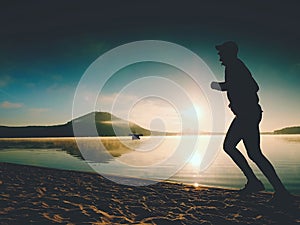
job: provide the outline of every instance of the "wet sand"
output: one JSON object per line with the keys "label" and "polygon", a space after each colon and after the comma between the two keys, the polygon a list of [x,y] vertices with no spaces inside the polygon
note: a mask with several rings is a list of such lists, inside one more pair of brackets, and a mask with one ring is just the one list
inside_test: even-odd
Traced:
{"label": "wet sand", "polygon": [[268,202],[273,196],[269,193],[260,193],[245,197],[240,197],[236,190],[202,187],[195,187],[186,185],[163,182],[148,186],[136,187],[119,185],[108,180],[97,174],[42,168],[4,163],[0,163],[0,224],[176,224],[218,224],[222,225],[233,224],[300,224],[300,197],[295,195],[295,203],[293,207],[283,207],[274,206]]}

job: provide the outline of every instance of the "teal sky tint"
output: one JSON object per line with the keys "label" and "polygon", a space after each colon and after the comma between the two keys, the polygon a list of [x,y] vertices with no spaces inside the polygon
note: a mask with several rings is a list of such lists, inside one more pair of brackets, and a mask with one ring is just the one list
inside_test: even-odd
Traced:
{"label": "teal sky tint", "polygon": [[[84,6],[79,1],[75,1],[71,6],[65,2],[60,3],[48,1],[44,6],[40,4],[29,3],[17,5],[13,3],[9,3],[1,7],[1,23],[2,29],[0,39],[0,125],[47,125],[63,123],[72,119],[72,105],[75,89],[81,77],[90,64],[99,56],[105,52],[124,43],[140,40],[162,40],[176,43],[189,49],[201,57],[211,69],[219,81],[224,79],[224,68],[220,65],[217,53],[214,46],[227,40],[235,40],[240,47],[239,56],[249,68],[260,87],[259,96],[264,112],[264,117],[261,125],[262,131],[270,131],[287,126],[300,125],[300,119],[299,89],[300,81],[299,30],[297,26],[299,15],[296,10],[295,1],[289,1],[284,4],[254,2],[250,4],[217,3],[218,7],[213,3],[206,3],[201,6],[185,5],[179,5],[171,2],[160,5],[155,4],[127,3],[119,3],[123,7],[116,7],[109,5],[100,7]],[[128,67],[117,80],[117,74],[107,85],[107,94],[112,94],[113,90],[138,77],[138,72],[133,78]],[[232,116],[227,110],[228,122]]]}

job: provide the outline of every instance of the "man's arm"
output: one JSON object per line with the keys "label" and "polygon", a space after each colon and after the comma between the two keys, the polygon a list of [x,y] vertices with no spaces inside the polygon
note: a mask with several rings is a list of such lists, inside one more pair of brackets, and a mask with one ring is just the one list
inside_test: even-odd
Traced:
{"label": "man's arm", "polygon": [[219,91],[227,91],[227,82],[212,82],[211,84],[211,88]]}

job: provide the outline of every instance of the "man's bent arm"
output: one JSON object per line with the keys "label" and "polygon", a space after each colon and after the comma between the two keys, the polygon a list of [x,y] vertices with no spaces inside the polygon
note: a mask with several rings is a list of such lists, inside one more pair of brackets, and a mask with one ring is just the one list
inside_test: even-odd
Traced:
{"label": "man's bent arm", "polygon": [[212,82],[211,84],[211,88],[216,90],[223,91],[227,91],[228,88],[226,87],[228,86],[227,82]]}
{"label": "man's bent arm", "polygon": [[228,89],[228,82],[220,82],[218,83],[221,88],[221,91],[227,91]]}

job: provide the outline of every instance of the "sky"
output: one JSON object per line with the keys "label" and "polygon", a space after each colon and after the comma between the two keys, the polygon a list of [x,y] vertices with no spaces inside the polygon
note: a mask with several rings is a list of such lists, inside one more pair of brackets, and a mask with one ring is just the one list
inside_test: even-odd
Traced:
{"label": "sky", "polygon": [[[160,40],[178,44],[197,54],[208,66],[218,81],[224,80],[224,67],[221,66],[214,46],[228,40],[235,40],[239,46],[239,56],[249,68],[260,87],[259,96],[263,111],[262,131],[272,131],[283,127],[300,125],[299,111],[300,81],[300,39],[298,1],[287,0],[283,2],[271,1],[196,1],[185,1],[181,3],[151,1],[110,1],[104,4],[99,1],[68,1],[64,0],[34,1],[1,1],[0,13],[0,125],[11,126],[63,124],[72,119],[72,110],[75,91],[86,71],[98,57],[110,50],[129,42],[145,40]],[[112,111],[111,107],[117,96],[119,103],[113,114],[131,120],[147,128],[165,128],[169,131],[179,131],[182,122],[186,122],[193,132],[193,121],[188,121],[194,112],[200,119],[200,131],[210,130],[212,120],[210,104],[201,90],[197,89],[189,77],[177,68],[159,63],[138,63],[118,70],[105,85],[95,105],[95,110]],[[174,82],[188,95],[190,100],[174,106],[166,99],[152,96],[139,100],[139,96],[146,92],[146,86],[136,86],[121,95],[117,95],[126,87],[132,85],[150,76],[158,76]],[[168,94],[177,92],[164,86],[164,82],[152,83],[148,81],[154,87]],[[225,129],[233,117],[225,102]],[[134,107],[128,108],[129,101],[135,102]],[[220,98],[225,99],[225,93],[220,93]]]}

